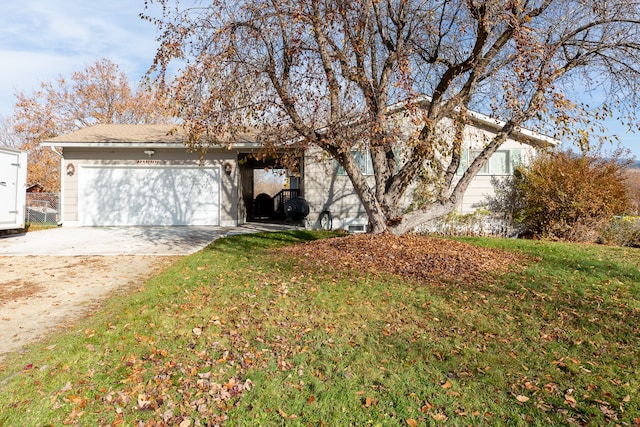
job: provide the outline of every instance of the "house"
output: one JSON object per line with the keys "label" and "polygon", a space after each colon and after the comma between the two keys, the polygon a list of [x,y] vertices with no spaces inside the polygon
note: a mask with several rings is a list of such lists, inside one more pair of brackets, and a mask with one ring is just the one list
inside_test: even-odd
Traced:
{"label": "house", "polygon": [[[305,197],[311,206],[311,212],[320,213],[324,211],[331,212],[334,228],[340,228],[352,231],[365,231],[368,221],[366,213],[355,192],[348,177],[334,160],[328,159],[317,149],[308,151],[305,155],[303,184]],[[542,148],[559,144],[559,140],[525,129],[520,129],[513,138],[508,138],[471,182],[458,209],[458,213],[465,214],[474,212],[485,205],[488,197],[495,194],[492,178],[511,176],[516,166],[531,161]],[[457,177],[458,180],[466,168],[505,124],[501,121],[469,110],[468,117],[473,125],[466,126],[464,131],[461,163]],[[370,177],[370,183],[374,184],[372,163],[368,151],[362,151],[355,157],[360,163],[360,169]],[[416,128],[411,117],[400,114],[396,127],[402,131],[405,141]],[[400,207],[408,208],[412,200],[411,194],[416,184],[406,192]],[[443,122],[442,133],[450,133],[449,137],[453,138],[453,122]],[[396,112],[403,110],[401,106],[396,108]]]}
{"label": "house", "polygon": [[[290,198],[302,197],[309,203],[310,212],[306,224],[319,228],[321,213],[330,212],[334,229],[365,230],[367,217],[347,177],[334,161],[315,150],[307,150],[297,173],[281,170],[285,177],[281,191],[274,195],[254,194],[255,174],[275,165],[270,159],[258,160],[251,155],[260,149],[251,137],[243,137],[230,147],[211,148],[202,157],[186,148],[184,135],[172,125],[97,125],[46,141],[43,145],[56,150],[62,157],[62,226],[202,225],[233,226],[254,220],[265,220],[264,211],[270,219],[282,213],[282,207]],[[514,164],[533,156],[537,146],[553,143],[553,139],[523,129],[516,139],[509,139],[473,181],[463,200],[460,212],[469,212],[493,190],[490,180],[491,176],[512,174]],[[471,161],[483,142],[492,136],[501,124],[483,115],[473,115],[474,125],[467,127],[466,144],[463,154],[463,162]],[[367,151],[358,156],[365,175],[372,175],[371,164]]]}

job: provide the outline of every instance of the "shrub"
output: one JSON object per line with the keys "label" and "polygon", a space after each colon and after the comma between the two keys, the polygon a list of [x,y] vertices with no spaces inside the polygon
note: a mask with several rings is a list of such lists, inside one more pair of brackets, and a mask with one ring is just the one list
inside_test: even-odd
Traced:
{"label": "shrub", "polygon": [[493,199],[493,209],[500,205],[504,208],[510,208],[514,220],[523,224],[533,237],[574,241],[595,242],[598,238],[601,230],[609,224],[615,215],[621,215],[629,209],[630,203],[625,184],[625,165],[616,159],[607,159],[593,155],[577,155],[569,151],[562,151],[541,155],[529,166],[519,168],[512,180],[503,184],[507,188],[497,189],[497,201]]}
{"label": "shrub", "polygon": [[614,218],[610,223],[601,230],[598,242],[601,243],[611,245],[631,247],[640,247],[640,217],[633,216],[632,216]]}

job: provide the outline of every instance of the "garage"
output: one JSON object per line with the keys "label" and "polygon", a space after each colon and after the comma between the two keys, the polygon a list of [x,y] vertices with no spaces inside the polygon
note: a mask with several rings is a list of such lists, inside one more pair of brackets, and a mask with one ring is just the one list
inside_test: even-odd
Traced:
{"label": "garage", "polygon": [[220,169],[216,166],[201,167],[195,166],[99,165],[82,165],[78,172],[78,213],[80,225],[87,226],[141,226],[164,225],[220,225]]}

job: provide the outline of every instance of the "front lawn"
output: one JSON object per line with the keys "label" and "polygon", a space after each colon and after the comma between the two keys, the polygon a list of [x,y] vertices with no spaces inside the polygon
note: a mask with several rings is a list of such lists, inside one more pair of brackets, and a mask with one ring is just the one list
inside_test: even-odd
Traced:
{"label": "front lawn", "polygon": [[114,296],[95,314],[56,336],[0,363],[0,426],[93,425],[153,426],[240,425],[414,426],[421,425],[640,425],[640,249],[501,239],[440,240],[412,237],[408,240],[293,231],[228,237],[180,261],[133,293]]}

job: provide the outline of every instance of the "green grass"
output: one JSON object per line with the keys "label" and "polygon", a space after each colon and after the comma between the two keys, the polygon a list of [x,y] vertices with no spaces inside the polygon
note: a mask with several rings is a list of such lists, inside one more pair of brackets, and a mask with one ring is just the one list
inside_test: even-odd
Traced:
{"label": "green grass", "polygon": [[16,229],[0,230],[0,236],[9,235],[23,234],[29,232],[40,231],[48,229],[57,228],[57,224],[53,223],[48,223],[44,224],[38,223],[27,223],[25,227],[20,229]]}
{"label": "green grass", "polygon": [[54,228],[58,228],[58,225],[55,223],[27,223],[25,228],[24,230],[25,232],[29,232],[45,230]]}
{"label": "green grass", "polygon": [[230,237],[178,262],[136,292],[111,298],[100,311],[68,330],[5,360],[0,371],[0,426],[84,425],[188,425],[216,425],[359,425],[626,425],[640,424],[640,250],[505,239],[464,239],[468,243],[527,254],[532,260],[526,269],[474,283],[426,284],[394,277],[308,266],[278,253],[278,247],[324,237],[328,234],[295,231]]}

